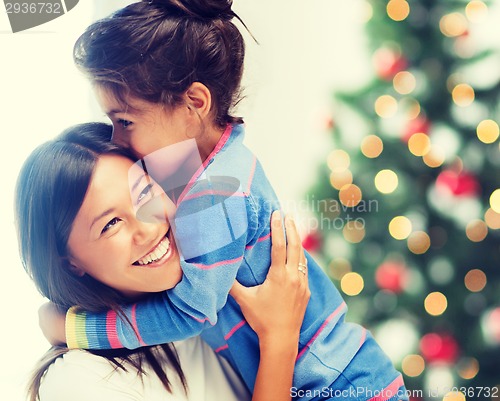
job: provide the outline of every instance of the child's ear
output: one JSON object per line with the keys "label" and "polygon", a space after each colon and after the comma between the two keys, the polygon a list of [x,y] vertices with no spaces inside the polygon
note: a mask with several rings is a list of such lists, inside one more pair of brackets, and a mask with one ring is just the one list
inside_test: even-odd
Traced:
{"label": "child's ear", "polygon": [[190,86],[185,93],[185,99],[187,104],[190,109],[196,112],[199,117],[204,118],[208,116],[210,112],[212,104],[211,92],[205,85],[199,82],[194,82]]}
{"label": "child's ear", "polygon": [[65,263],[65,267],[72,273],[76,276],[81,277],[83,277],[86,273],[83,269],[79,267],[73,262],[71,258],[64,258]]}

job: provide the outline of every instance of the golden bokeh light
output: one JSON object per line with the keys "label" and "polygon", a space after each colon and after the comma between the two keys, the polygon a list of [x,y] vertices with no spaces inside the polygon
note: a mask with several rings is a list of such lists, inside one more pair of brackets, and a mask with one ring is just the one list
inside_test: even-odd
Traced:
{"label": "golden bokeh light", "polygon": [[496,189],[491,195],[489,199],[490,205],[490,206],[495,212],[500,213],[500,189]]}
{"label": "golden bokeh light", "polygon": [[331,277],[337,280],[341,280],[344,275],[352,271],[352,267],[350,262],[346,259],[342,258],[334,258],[330,263],[328,268],[329,274]]}
{"label": "golden bokeh light", "polygon": [[398,109],[398,105],[396,99],[389,95],[381,95],[375,102],[375,110],[376,114],[382,118],[388,118],[393,117],[396,113]]}
{"label": "golden bokeh light", "polygon": [[477,359],[471,357],[469,358],[464,358],[459,361],[457,368],[458,374],[464,379],[469,380],[474,378],[478,374],[479,370],[479,363]]}
{"label": "golden bokeh light", "polygon": [[338,190],[342,188],[344,186],[352,183],[353,177],[351,171],[347,169],[348,170],[337,171],[333,171],[330,175],[330,182],[332,186],[333,187]]}
{"label": "golden bokeh light", "polygon": [[349,167],[350,163],[350,157],[345,150],[337,149],[329,153],[327,160],[327,164],[331,171],[336,172],[345,170]]}
{"label": "golden bokeh light", "polygon": [[466,397],[465,396],[462,392],[458,391],[451,391],[447,393],[446,393],[444,397],[443,396],[443,401],[466,401]]}
{"label": "golden bokeh light", "polygon": [[467,20],[463,14],[457,12],[453,12],[442,17],[439,24],[441,32],[448,37],[456,37],[462,35],[466,32],[468,28],[468,24]]}
{"label": "golden bokeh light", "polygon": [[411,354],[406,356],[405,356],[402,362],[402,369],[405,374],[410,377],[416,377],[420,375],[424,371],[425,367],[425,362],[422,356],[415,354]]}
{"label": "golden bokeh light", "polygon": [[353,272],[349,272],[343,276],[340,283],[342,291],[347,295],[351,296],[355,296],[359,294],[363,290],[364,286],[364,281],[361,275],[357,273]]}
{"label": "golden bokeh light", "polygon": [[379,156],[383,150],[383,143],[379,136],[373,135],[369,135],[362,140],[361,147],[361,151],[365,157],[371,158],[375,158]]}
{"label": "golden bokeh light", "polygon": [[425,232],[421,231],[412,232],[408,238],[407,244],[410,251],[415,254],[421,254],[426,253],[430,246],[430,239],[429,235]]}
{"label": "golden bokeh light", "polygon": [[479,292],[483,290],[486,285],[487,280],[486,274],[482,270],[478,269],[472,269],[465,275],[464,282],[467,289],[472,292]]}
{"label": "golden bokeh light", "polygon": [[353,184],[347,184],[340,189],[339,194],[339,199],[342,204],[348,207],[354,207],[359,204],[362,198],[362,191],[357,185]]}
{"label": "golden bokeh light", "polygon": [[415,133],[409,138],[408,143],[408,147],[411,153],[416,156],[423,156],[429,152],[431,148],[431,144],[429,136],[423,133]]}
{"label": "golden bokeh light", "polygon": [[471,22],[476,23],[480,22],[485,19],[488,13],[488,8],[486,4],[482,1],[474,0],[469,2],[465,8],[465,12],[466,16]]}
{"label": "golden bokeh light", "polygon": [[434,168],[440,167],[444,162],[445,160],[445,154],[443,150],[439,147],[435,145],[431,145],[429,152],[424,155],[423,158],[424,163],[429,167]]}
{"label": "golden bokeh light", "polygon": [[476,130],[479,140],[484,143],[488,144],[492,143],[496,141],[500,134],[500,130],[498,125],[495,121],[491,120],[482,120],[478,125]]}
{"label": "golden bokeh light", "polygon": [[357,221],[350,221],[345,224],[343,231],[343,235],[345,239],[349,242],[354,243],[358,243],[362,241],[365,235],[365,230],[364,226],[361,222]]}
{"label": "golden bokeh light", "polygon": [[393,85],[396,91],[401,94],[405,95],[411,93],[415,89],[416,85],[416,81],[415,77],[411,72],[405,71],[400,71],[394,76],[393,81]]}
{"label": "golden bokeh light", "polygon": [[438,316],[444,313],[447,308],[447,299],[443,293],[439,292],[433,292],[428,294],[424,301],[424,306],[427,313],[433,316]]}
{"label": "golden bokeh light", "polygon": [[397,174],[393,171],[389,169],[385,169],[378,172],[376,175],[374,180],[375,186],[379,192],[386,194],[392,193],[397,188],[398,184],[398,178]]}
{"label": "golden bokeh light", "polygon": [[492,229],[500,229],[500,213],[495,212],[492,208],[487,208],[489,209],[485,212],[484,219],[488,227]]}
{"label": "golden bokeh light", "polygon": [[388,16],[395,21],[401,21],[407,18],[410,11],[410,7],[408,2],[404,0],[390,0],[388,3],[386,8]]}
{"label": "golden bokeh light", "polygon": [[412,227],[412,223],[407,217],[403,216],[396,216],[390,221],[389,225],[389,229],[390,235],[394,238],[398,240],[403,240],[407,238],[411,233]]}
{"label": "golden bokeh light", "polygon": [[479,242],[483,240],[487,236],[488,232],[488,228],[485,222],[479,219],[474,219],[469,222],[466,227],[466,235],[468,239],[474,242]]}
{"label": "golden bokeh light", "polygon": [[470,105],[474,101],[475,95],[474,89],[470,85],[461,83],[455,86],[452,91],[452,96],[454,103],[460,107],[466,107]]}
{"label": "golden bokeh light", "polygon": [[421,111],[421,107],[419,102],[416,100],[412,98],[405,98],[400,101],[400,106],[402,110],[404,110],[406,117],[408,120],[412,120],[416,118],[420,115]]}

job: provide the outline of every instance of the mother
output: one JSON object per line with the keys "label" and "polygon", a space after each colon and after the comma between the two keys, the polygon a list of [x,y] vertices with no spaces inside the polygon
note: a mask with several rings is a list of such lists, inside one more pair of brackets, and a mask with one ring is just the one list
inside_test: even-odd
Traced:
{"label": "mother", "polygon": [[[128,152],[111,143],[112,128],[106,124],[92,123],[73,127],[54,140],[41,145],[29,157],[21,170],[16,191],[16,218],[22,262],[41,293],[64,310],[75,304],[89,311],[102,311],[111,308],[120,315],[122,305],[154,292],[163,291],[176,285],[182,276],[177,249],[169,234],[169,222],[164,218],[167,198],[164,193],[134,162]],[[244,400],[250,397],[226,361],[219,359],[198,337],[177,343],[129,350],[123,349],[92,352],[55,347],[46,354],[34,374],[29,387],[30,400],[54,401],[70,399],[74,401],[124,400]],[[253,400],[290,400],[290,390],[300,328],[309,296],[307,281],[298,278],[296,266],[303,255],[295,228],[288,224],[289,245],[285,256],[284,237],[279,218],[275,218],[273,226],[273,261],[267,280],[260,286],[249,289],[236,285],[231,293],[241,306],[246,319],[259,336],[261,359]],[[135,210],[148,203],[155,208],[153,221],[146,222],[137,220]],[[141,263],[153,248],[162,252],[161,263]],[[128,184],[131,178],[135,184],[131,193]],[[85,243],[79,240],[86,235]]]}

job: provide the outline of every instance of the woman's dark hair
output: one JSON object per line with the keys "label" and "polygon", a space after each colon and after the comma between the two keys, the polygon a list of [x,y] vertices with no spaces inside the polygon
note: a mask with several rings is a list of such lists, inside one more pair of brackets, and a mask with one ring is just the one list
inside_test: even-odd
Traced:
{"label": "woman's dark hair", "polygon": [[[64,311],[75,304],[86,310],[97,312],[111,308],[123,315],[120,306],[127,301],[119,292],[87,275],[80,277],[74,274],[69,267],[67,242],[76,216],[81,207],[93,175],[96,164],[100,156],[110,154],[121,155],[134,160],[129,152],[111,143],[112,126],[101,123],[86,123],[69,128],[56,138],[41,145],[34,150],[23,165],[18,178],[15,197],[15,208],[16,224],[22,264],[40,292]],[[127,370],[123,362],[128,361],[139,373],[143,373],[143,361],[149,364],[169,392],[171,387],[159,357],[166,358],[185,384],[185,380],[174,347],[162,344],[163,357],[147,346],[133,351],[124,349],[91,352],[109,359],[118,368]],[[34,401],[38,398],[38,390],[44,373],[55,359],[67,352],[66,348],[57,347],[50,350],[44,357],[35,371],[28,387],[30,399]]]}
{"label": "woman's dark hair", "polygon": [[232,0],[154,0],[134,3],[89,26],[76,42],[74,49],[74,60],[77,66],[89,76],[92,82],[110,91],[116,99],[124,102],[128,94],[153,103],[162,103],[173,108],[182,103],[182,96],[192,83],[201,82],[210,89],[214,103],[212,107],[215,123],[223,127],[229,123],[242,123],[242,118],[231,116],[231,110],[240,101],[240,88],[245,50],[243,37],[231,20],[235,17],[246,27],[239,17],[231,10]]}

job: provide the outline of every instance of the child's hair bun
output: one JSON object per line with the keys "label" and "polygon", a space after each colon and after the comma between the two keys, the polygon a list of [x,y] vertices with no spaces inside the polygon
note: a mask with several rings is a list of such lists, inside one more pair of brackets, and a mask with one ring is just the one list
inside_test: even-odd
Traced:
{"label": "child's hair bun", "polygon": [[172,13],[184,14],[188,16],[206,19],[217,19],[230,20],[236,16],[232,9],[232,0],[142,0],[152,5],[162,7]]}

